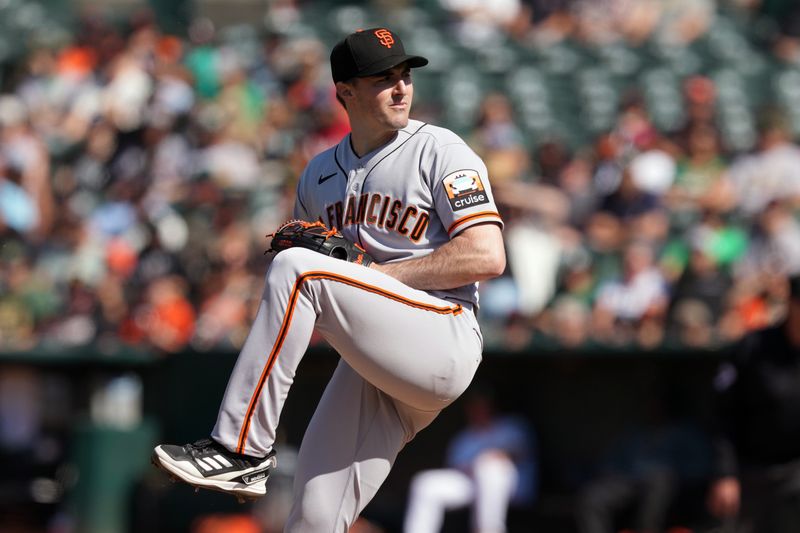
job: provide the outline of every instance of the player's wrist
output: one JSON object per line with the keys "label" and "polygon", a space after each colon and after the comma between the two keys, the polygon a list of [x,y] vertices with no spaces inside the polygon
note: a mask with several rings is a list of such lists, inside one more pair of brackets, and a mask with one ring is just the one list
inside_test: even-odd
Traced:
{"label": "player's wrist", "polygon": [[389,276],[399,279],[397,273],[396,267],[397,263],[386,263],[380,264],[373,261],[369,266],[369,267]]}

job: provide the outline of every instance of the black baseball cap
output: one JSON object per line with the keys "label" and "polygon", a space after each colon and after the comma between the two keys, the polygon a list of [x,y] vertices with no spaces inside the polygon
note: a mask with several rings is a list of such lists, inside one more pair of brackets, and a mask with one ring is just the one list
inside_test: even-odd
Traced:
{"label": "black baseball cap", "polygon": [[397,34],[386,28],[373,28],[358,31],[349,35],[335,45],[330,56],[332,75],[334,82],[345,81],[354,77],[363,77],[377,74],[405,62],[411,67],[421,67],[428,64],[428,60],[421,56],[406,54],[402,42]]}

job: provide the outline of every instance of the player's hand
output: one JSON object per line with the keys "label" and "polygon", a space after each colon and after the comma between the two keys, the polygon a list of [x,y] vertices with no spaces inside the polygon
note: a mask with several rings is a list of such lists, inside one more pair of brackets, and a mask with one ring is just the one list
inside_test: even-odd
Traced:
{"label": "player's hand", "polygon": [[732,476],[728,476],[716,480],[710,487],[707,503],[708,509],[711,514],[718,518],[727,518],[737,515],[739,511],[741,500],[741,485],[738,479]]}

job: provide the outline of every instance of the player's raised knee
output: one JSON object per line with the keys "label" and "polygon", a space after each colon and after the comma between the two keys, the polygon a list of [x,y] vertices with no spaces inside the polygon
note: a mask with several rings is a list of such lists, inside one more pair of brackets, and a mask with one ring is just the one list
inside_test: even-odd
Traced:
{"label": "player's raised knee", "polygon": [[267,273],[267,279],[284,278],[295,278],[302,273],[314,269],[314,263],[318,262],[318,258],[325,257],[313,251],[306,249],[297,247],[284,250],[279,253],[274,257]]}

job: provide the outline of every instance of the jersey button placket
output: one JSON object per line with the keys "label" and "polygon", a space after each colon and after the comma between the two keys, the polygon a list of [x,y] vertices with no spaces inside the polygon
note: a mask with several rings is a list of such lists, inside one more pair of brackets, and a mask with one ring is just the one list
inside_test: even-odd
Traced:
{"label": "jersey button placket", "polygon": [[361,188],[363,183],[365,172],[365,168],[362,166],[358,166],[351,174],[351,182],[350,189],[352,192],[357,194]]}

